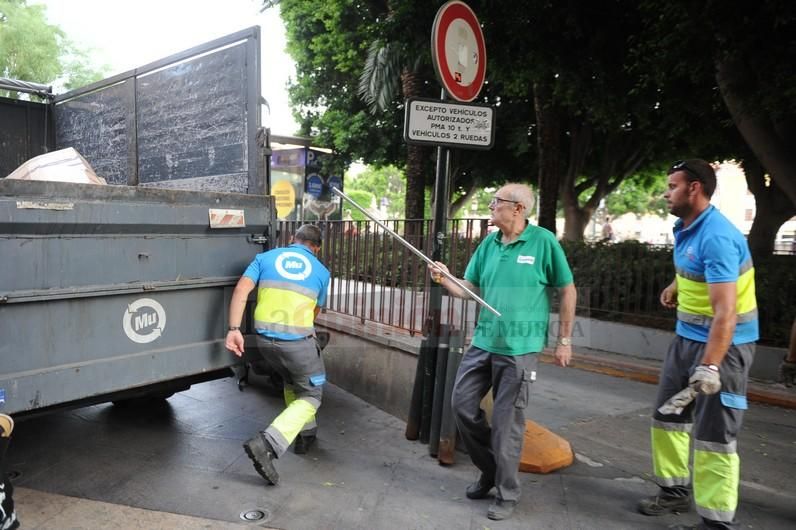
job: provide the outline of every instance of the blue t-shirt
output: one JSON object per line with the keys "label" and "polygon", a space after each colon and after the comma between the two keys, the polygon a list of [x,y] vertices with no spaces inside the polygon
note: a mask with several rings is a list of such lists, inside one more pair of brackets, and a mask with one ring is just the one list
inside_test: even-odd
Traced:
{"label": "blue t-shirt", "polygon": [[707,342],[710,327],[709,322],[699,323],[690,314],[712,316],[713,312],[709,301],[707,285],[713,283],[736,282],[738,287],[736,308],[739,318],[733,337],[733,344],[742,344],[756,341],[759,337],[754,284],[754,270],[747,242],[743,235],[724,215],[711,205],[690,225],[684,229],[682,219],[676,222],[674,228],[674,263],[678,278],[678,319],[675,333],[691,340]]}
{"label": "blue t-shirt", "polygon": [[288,247],[275,249],[257,255],[243,274],[255,283],[258,292],[254,318],[256,331],[265,336],[282,340],[297,340],[312,334],[314,330],[313,322],[315,306],[325,306],[330,278],[329,271],[308,248],[300,244],[292,244]]}

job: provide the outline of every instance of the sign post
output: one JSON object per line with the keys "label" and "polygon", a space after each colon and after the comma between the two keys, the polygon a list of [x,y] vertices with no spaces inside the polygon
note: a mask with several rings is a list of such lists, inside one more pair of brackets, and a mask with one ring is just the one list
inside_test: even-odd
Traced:
{"label": "sign post", "polygon": [[[443,254],[447,221],[448,174],[450,165],[450,148],[490,149],[494,142],[494,108],[471,103],[479,94],[485,81],[486,63],[486,51],[484,38],[479,22],[473,11],[461,0],[451,0],[443,5],[436,14],[431,34],[431,52],[436,75],[443,88],[440,100],[413,98],[406,102],[404,137],[408,144],[437,145],[437,158],[433,225],[434,237],[432,260],[441,261]],[[423,359],[423,368],[419,366],[414,388],[419,397],[422,388],[422,399],[414,400],[407,426],[407,437],[416,436],[418,426],[420,442],[428,442],[432,427],[428,397],[431,390],[428,385],[444,384],[445,374],[435,374],[437,363],[437,348],[429,348]],[[426,328],[432,343],[440,336],[442,289],[439,284],[432,283],[429,300],[429,313],[426,320]],[[416,400],[425,403],[419,411],[416,406]],[[446,101],[447,96],[457,102]]]}

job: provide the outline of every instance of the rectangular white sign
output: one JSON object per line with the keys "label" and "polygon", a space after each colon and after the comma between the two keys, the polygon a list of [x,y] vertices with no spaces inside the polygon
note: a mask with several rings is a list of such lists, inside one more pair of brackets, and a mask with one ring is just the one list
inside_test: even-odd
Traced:
{"label": "rectangular white sign", "polygon": [[440,145],[473,149],[490,149],[494,142],[494,109],[488,106],[447,102],[439,100],[417,99],[407,100],[405,122],[404,137],[407,143]]}

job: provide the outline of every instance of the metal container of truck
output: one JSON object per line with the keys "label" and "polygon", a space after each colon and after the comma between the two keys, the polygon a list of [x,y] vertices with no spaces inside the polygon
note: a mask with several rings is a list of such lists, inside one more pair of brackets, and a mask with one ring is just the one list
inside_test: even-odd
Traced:
{"label": "metal container of truck", "polygon": [[0,179],[0,412],[16,414],[146,395],[165,397],[196,382],[226,376],[241,362],[224,348],[230,292],[248,263],[275,238],[276,212],[267,188],[267,151],[260,127],[259,28],[254,27],[40,103],[0,98],[1,143],[6,147],[0,155],[0,177],[10,173],[17,164],[43,152],[73,146],[110,185],[98,185]]}

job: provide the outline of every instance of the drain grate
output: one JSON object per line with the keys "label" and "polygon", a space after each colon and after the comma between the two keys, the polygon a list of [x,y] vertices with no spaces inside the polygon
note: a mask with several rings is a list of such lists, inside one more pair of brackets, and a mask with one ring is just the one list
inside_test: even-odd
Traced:
{"label": "drain grate", "polygon": [[256,508],[254,509],[245,510],[240,513],[240,519],[246,522],[253,523],[259,523],[266,522],[270,517],[270,513],[267,509]]}

